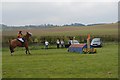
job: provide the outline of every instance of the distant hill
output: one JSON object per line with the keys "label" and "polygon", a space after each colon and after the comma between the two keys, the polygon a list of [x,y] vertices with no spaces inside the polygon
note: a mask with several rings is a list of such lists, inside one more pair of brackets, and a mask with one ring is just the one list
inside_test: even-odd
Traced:
{"label": "distant hill", "polygon": [[[81,23],[73,23],[69,24],[59,25],[49,24],[45,24],[35,25],[31,25],[17,26],[9,26],[4,24],[0,24],[0,28],[2,28],[4,30],[19,29],[27,29],[40,28],[47,28],[60,27],[67,27],[65,26],[70,27],[74,27],[72,26],[79,27],[90,26],[103,25],[108,24],[108,23],[104,23],[90,24],[86,25]],[[116,22],[119,23],[120,21]],[[111,23],[109,23],[109,24],[110,24]]]}
{"label": "distant hill", "polygon": [[8,27],[8,26],[4,24],[0,24],[0,27]]}
{"label": "distant hill", "polygon": [[84,24],[78,23],[73,23],[71,24],[66,24],[62,26],[86,26]]}
{"label": "distant hill", "polygon": [[[87,26],[105,25],[104,24],[108,24],[108,23],[96,23],[96,24],[88,24]],[[110,23],[109,23],[110,24]]]}
{"label": "distant hill", "polygon": [[34,25],[30,25],[18,26],[9,26],[4,24],[0,24],[2,27],[2,28],[11,27],[16,28],[20,27],[25,28],[44,28],[53,27],[57,27],[70,26],[86,26],[84,24],[78,23],[73,23],[71,24],[59,25],[50,24],[46,24]]}

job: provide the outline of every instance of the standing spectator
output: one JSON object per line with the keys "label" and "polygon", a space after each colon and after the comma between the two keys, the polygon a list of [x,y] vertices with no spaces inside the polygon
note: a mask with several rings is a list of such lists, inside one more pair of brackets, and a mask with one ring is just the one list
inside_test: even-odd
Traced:
{"label": "standing spectator", "polygon": [[61,40],[60,44],[61,42],[61,48],[65,47],[64,46],[64,40]]}
{"label": "standing spectator", "polygon": [[45,49],[49,49],[48,48],[49,43],[46,39],[45,44]]}
{"label": "standing spectator", "polygon": [[59,40],[56,41],[57,45],[57,48],[59,48],[60,42]]}
{"label": "standing spectator", "polygon": [[72,40],[69,40],[68,45],[70,46],[72,44]]}

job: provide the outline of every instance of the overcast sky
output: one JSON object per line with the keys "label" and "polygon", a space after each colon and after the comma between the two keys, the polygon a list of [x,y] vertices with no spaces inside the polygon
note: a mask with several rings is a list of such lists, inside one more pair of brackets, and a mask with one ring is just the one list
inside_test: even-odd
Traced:
{"label": "overcast sky", "polygon": [[88,24],[93,23],[106,23],[116,22],[118,19],[118,3],[116,2],[80,2],[69,1],[65,2],[2,2],[2,23],[9,25],[21,25],[38,24],[36,25],[43,24],[54,24],[61,25],[63,24],[78,23]]}

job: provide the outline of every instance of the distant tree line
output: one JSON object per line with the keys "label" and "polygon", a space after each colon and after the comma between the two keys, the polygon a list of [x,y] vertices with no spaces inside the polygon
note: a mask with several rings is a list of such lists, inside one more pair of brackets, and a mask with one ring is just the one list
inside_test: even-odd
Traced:
{"label": "distant tree line", "polygon": [[[56,40],[60,39],[58,40],[64,40],[65,44],[69,43],[68,42],[68,40],[73,39],[73,37],[75,37],[75,39],[79,41],[81,43],[86,43],[87,36],[83,36],[85,35],[81,36],[44,36],[37,37],[39,36],[34,36],[30,39],[29,43],[32,44],[36,43],[39,44],[44,44],[44,43],[46,39],[49,43],[54,45],[55,43],[56,45]],[[101,38],[103,42],[118,42],[118,39],[120,41],[118,38],[117,34],[116,36],[112,35],[92,35],[91,38],[91,40],[96,37],[97,37]],[[11,39],[15,39],[17,37],[15,36],[3,36],[2,39],[2,44],[3,46],[8,45],[8,41]]]}
{"label": "distant tree line", "polygon": [[78,23],[72,23],[70,24],[65,24],[61,25],[49,24],[45,24],[35,25],[37,24],[33,25],[28,25],[20,26],[16,26],[12,25],[14,26],[9,26],[4,24],[0,24],[0,28],[1,26],[3,30],[5,29],[18,28],[44,28],[57,27],[61,27],[70,26],[68,27],[73,26],[81,26],[79,27],[86,26],[92,26],[99,25],[108,24],[106,23],[102,23],[90,24],[84,25],[86,24]]}

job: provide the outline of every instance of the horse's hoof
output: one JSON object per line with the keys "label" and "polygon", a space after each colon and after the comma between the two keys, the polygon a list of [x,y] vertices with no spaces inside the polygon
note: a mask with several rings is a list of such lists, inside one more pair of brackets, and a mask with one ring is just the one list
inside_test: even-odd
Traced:
{"label": "horse's hoof", "polygon": [[12,56],[13,56],[12,52],[11,55]]}

